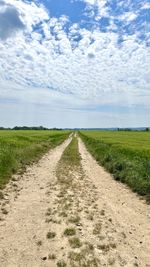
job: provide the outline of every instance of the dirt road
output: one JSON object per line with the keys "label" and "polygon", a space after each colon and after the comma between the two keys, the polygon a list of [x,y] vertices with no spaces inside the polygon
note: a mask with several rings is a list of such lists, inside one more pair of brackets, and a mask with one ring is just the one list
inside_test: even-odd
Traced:
{"label": "dirt road", "polygon": [[79,150],[82,158],[80,166],[76,167],[70,166],[63,162],[58,163],[64,150],[70,142],[70,138],[65,143],[51,151],[41,159],[38,163],[33,166],[28,168],[26,173],[22,177],[16,176],[6,189],[5,199],[1,201],[0,226],[0,266],[5,267],[38,267],[42,266],[59,267],[90,267],[111,266],[118,267],[122,266],[129,267],[150,267],[150,206],[146,205],[143,201],[123,185],[117,182],[101,167],[96,162],[87,151],[81,140],[79,140]]}

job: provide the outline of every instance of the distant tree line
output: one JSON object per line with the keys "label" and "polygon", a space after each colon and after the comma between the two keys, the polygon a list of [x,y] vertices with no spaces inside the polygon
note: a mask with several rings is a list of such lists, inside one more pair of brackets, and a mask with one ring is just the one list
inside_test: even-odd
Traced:
{"label": "distant tree line", "polygon": [[150,129],[150,128],[147,127],[142,129],[126,128],[117,128],[117,131],[149,131]]}
{"label": "distant tree line", "polygon": [[12,128],[10,128],[0,127],[0,130],[63,130],[59,128],[48,128],[41,126],[30,126],[32,127],[24,126],[16,126]]}
{"label": "distant tree line", "polygon": [[130,128],[117,128],[118,131],[132,131],[132,129]]}

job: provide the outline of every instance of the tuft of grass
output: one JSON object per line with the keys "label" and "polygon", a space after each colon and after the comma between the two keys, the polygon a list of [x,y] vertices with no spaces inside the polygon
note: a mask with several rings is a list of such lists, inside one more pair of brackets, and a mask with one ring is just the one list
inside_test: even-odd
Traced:
{"label": "tuft of grass", "polygon": [[108,258],[108,264],[110,265],[114,265],[115,261],[115,258],[111,256],[112,257]]}
{"label": "tuft of grass", "polygon": [[2,208],[2,213],[6,215],[8,214],[8,211],[4,208]]}
{"label": "tuft of grass", "polygon": [[56,234],[57,233],[53,232],[49,231],[47,234],[47,238],[50,239],[51,239],[55,238]]}
{"label": "tuft of grass", "polygon": [[100,213],[103,217],[105,214],[105,210],[102,209]]}
{"label": "tuft of grass", "polygon": [[72,236],[76,234],[76,232],[75,228],[66,228],[64,232],[64,235],[67,236]]}
{"label": "tuft of grass", "polygon": [[96,223],[93,230],[93,234],[96,235],[100,234],[101,230],[101,226],[102,228],[101,223],[97,223],[97,225]]}
{"label": "tuft of grass", "polygon": [[56,259],[56,255],[54,254],[49,254],[48,257],[49,260],[55,260]]}
{"label": "tuft of grass", "polygon": [[80,252],[72,252],[74,251],[70,252],[69,257],[72,263],[77,262],[81,262],[83,258],[83,254]]}
{"label": "tuft of grass", "polygon": [[110,249],[110,245],[108,244],[101,244],[97,245],[97,248],[106,252],[108,252]]}
{"label": "tuft of grass", "polygon": [[96,267],[100,266],[99,263],[99,262],[96,257],[92,254],[89,255],[89,251],[87,250],[83,250],[80,252],[73,252],[73,251],[69,253],[70,265],[74,267]]}
{"label": "tuft of grass", "polygon": [[67,265],[64,260],[61,260],[57,262],[57,267],[66,267]]}
{"label": "tuft of grass", "polygon": [[89,214],[87,217],[87,219],[93,221],[94,219],[93,214]]}
{"label": "tuft of grass", "polygon": [[82,245],[82,243],[78,237],[74,237],[70,239],[69,238],[69,243],[72,248],[80,248]]}
{"label": "tuft of grass", "polygon": [[87,250],[89,250],[89,252],[94,250],[94,245],[89,242],[84,243],[86,244]]}
{"label": "tuft of grass", "polygon": [[59,216],[62,217],[67,217],[68,216],[66,212],[63,211],[59,213]]}
{"label": "tuft of grass", "polygon": [[68,220],[68,222],[75,224],[78,224],[80,222],[80,218],[77,214],[76,216],[71,216]]}
{"label": "tuft of grass", "polygon": [[0,191],[0,200],[3,199],[4,199],[4,195],[2,191]]}
{"label": "tuft of grass", "polygon": [[40,246],[42,245],[42,241],[40,239],[38,242],[37,240],[37,245]]}

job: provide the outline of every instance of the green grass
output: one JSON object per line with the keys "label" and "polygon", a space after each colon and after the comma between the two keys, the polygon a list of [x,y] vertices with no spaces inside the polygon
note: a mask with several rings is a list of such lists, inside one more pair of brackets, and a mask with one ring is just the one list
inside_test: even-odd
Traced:
{"label": "green grass", "polygon": [[57,267],[66,267],[67,265],[64,260],[61,260],[57,262]]}
{"label": "green grass", "polygon": [[69,135],[70,131],[45,131],[35,130],[15,131],[10,130],[6,131],[0,131],[0,189],[4,188],[4,187],[9,180],[12,174],[17,172],[18,170],[25,171],[25,166],[37,160],[46,152],[50,149],[62,143]]}
{"label": "green grass", "polygon": [[69,227],[71,228],[66,228],[64,232],[64,235],[67,236],[72,236],[76,234],[76,232],[75,228]]}
{"label": "green grass", "polygon": [[103,166],[111,173],[112,173],[115,179],[125,183],[132,188],[132,190],[143,196],[146,196],[147,200],[150,200],[150,132],[129,132],[93,131],[81,131],[80,135],[88,149],[98,162]]}
{"label": "green grass", "polygon": [[73,248],[80,248],[82,245],[82,243],[78,237],[74,237],[69,239],[69,243],[72,249]]}
{"label": "green grass", "polygon": [[80,164],[81,157],[78,150],[78,142],[77,138],[73,137],[73,138],[70,144],[65,150],[62,156],[61,161],[63,161],[63,163],[74,167],[75,166],[79,166]]}
{"label": "green grass", "polygon": [[[65,199],[65,197],[64,192],[65,192],[70,188],[73,186],[73,173],[74,173],[80,169],[81,172],[81,157],[78,148],[78,141],[76,137],[73,137],[72,140],[63,153],[61,158],[57,166],[56,171],[57,180],[61,187],[61,192],[58,196],[62,198],[60,199]],[[66,211],[69,207],[65,206],[61,216],[65,217],[67,216]]]}

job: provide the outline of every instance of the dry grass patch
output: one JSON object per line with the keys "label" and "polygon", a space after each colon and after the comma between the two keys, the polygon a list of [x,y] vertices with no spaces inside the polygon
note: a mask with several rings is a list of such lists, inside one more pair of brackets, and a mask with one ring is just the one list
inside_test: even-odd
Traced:
{"label": "dry grass patch", "polygon": [[48,257],[49,260],[55,260],[56,259],[56,255],[54,254],[49,254]]}
{"label": "dry grass patch", "polygon": [[0,200],[3,199],[4,199],[4,195],[2,191],[0,191]]}
{"label": "dry grass patch", "polygon": [[51,208],[48,208],[46,214],[44,215],[48,216],[52,215],[52,211]]}
{"label": "dry grass patch", "polygon": [[67,236],[72,236],[76,234],[76,232],[75,228],[66,228],[64,232],[64,235]]}
{"label": "dry grass patch", "polygon": [[37,242],[37,246],[41,246],[42,245],[42,241],[40,240],[38,241]]}
{"label": "dry grass patch", "polygon": [[57,267],[66,267],[67,265],[64,260],[61,260],[57,262]]}
{"label": "dry grass patch", "polygon": [[80,248],[82,245],[82,243],[78,237],[74,237],[70,239],[69,238],[69,243],[72,248]]}
{"label": "dry grass patch", "polygon": [[111,249],[110,248],[109,244],[101,244],[97,245],[97,248],[106,252],[107,252]]}
{"label": "dry grass patch", "polygon": [[93,214],[89,214],[87,217],[87,219],[93,221],[94,219]]}
{"label": "dry grass patch", "polygon": [[59,213],[59,216],[62,217],[67,217],[69,215],[65,212],[63,211]]}
{"label": "dry grass patch", "polygon": [[75,224],[78,224],[80,220],[80,217],[77,215],[73,215],[75,216],[71,216],[68,220],[68,222]]}
{"label": "dry grass patch", "polygon": [[101,226],[101,222],[100,222],[96,224],[95,225],[93,230],[93,234],[96,235],[100,234],[102,225]]}
{"label": "dry grass patch", "polygon": [[8,211],[4,208],[2,208],[2,213],[6,215],[8,214]]}
{"label": "dry grass patch", "polygon": [[69,256],[70,262],[70,266],[73,267],[96,267],[100,266],[99,263],[99,262],[95,256],[93,255],[95,254],[89,254],[87,250],[83,250],[80,252],[70,252]]}
{"label": "dry grass patch", "polygon": [[50,239],[51,239],[55,238],[56,234],[57,233],[53,232],[49,231],[47,234],[47,238]]}

